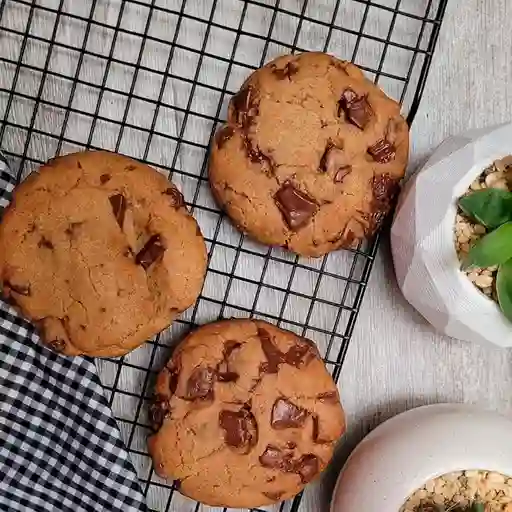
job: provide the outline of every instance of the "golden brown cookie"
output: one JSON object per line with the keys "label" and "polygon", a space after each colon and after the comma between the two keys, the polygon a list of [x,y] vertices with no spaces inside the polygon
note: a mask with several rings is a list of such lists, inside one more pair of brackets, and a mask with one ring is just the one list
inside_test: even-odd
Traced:
{"label": "golden brown cookie", "polygon": [[121,155],[100,151],[79,153],[53,159],[30,176],[15,190],[13,200],[4,214],[0,227],[0,280],[4,296],[16,305],[38,327],[44,341],[55,350],[68,355],[115,356],[127,353],[166,327],[196,300],[203,282],[206,266],[206,248],[197,224],[187,211],[181,194],[164,176],[148,166]]}
{"label": "golden brown cookie", "polygon": [[366,78],[356,66],[322,53],[304,53],[299,55],[279,57],[251,75],[230,102],[227,123],[218,133],[213,144],[209,169],[209,179],[215,198],[239,228],[264,244],[282,246],[304,256],[320,256],[339,248],[350,246],[373,234],[390,208],[396,195],[408,161],[408,126],[400,114],[400,106]]}
{"label": "golden brown cookie", "polygon": [[191,498],[213,506],[250,508],[282,501],[295,495],[324,469],[332,457],[334,445],[344,430],[344,416],[337,389],[313,342],[262,321],[248,320],[226,320],[201,327],[192,333],[178,346],[169,362],[158,376],[155,396],[150,409],[150,418],[157,432],[149,440],[149,450],[159,476],[178,480],[180,491]]}

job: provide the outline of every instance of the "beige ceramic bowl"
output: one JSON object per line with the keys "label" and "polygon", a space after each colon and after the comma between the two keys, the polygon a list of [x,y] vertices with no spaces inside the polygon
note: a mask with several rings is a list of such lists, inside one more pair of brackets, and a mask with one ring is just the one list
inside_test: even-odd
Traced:
{"label": "beige ceramic bowl", "polygon": [[494,471],[507,475],[512,475],[512,420],[499,414],[460,404],[441,404],[417,408],[399,415],[379,426],[362,441],[349,458],[340,475],[335,489],[330,512],[398,512],[410,494],[420,488],[429,480],[450,472],[474,469]]}

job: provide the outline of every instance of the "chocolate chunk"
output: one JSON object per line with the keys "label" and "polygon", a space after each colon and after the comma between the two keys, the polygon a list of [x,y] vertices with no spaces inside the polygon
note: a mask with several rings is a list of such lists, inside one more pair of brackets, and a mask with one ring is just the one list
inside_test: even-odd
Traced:
{"label": "chocolate chunk", "polygon": [[318,351],[315,345],[309,341],[304,338],[298,342],[290,348],[284,356],[284,361],[288,364],[299,368],[310,363],[314,359],[319,357]]}
{"label": "chocolate chunk", "polygon": [[358,96],[351,88],[344,91],[339,102],[339,108],[338,115],[340,115],[341,111],[344,111],[348,119],[359,128],[363,130],[367,125],[374,114],[366,96]]}
{"label": "chocolate chunk", "polygon": [[248,158],[254,163],[263,163],[267,165],[272,168],[272,163],[271,159],[262,152],[259,148],[254,146],[248,137],[244,137],[244,145]]}
{"label": "chocolate chunk", "polygon": [[231,370],[229,364],[229,359],[233,353],[243,345],[235,340],[227,340],[224,345],[223,356],[223,360],[217,366],[217,380],[220,382],[234,382],[238,380],[240,376],[237,372]]}
{"label": "chocolate chunk", "polygon": [[216,373],[214,369],[210,367],[196,367],[192,372],[187,382],[186,389],[186,394],[183,398],[190,401],[199,399],[204,400],[209,400],[213,399],[213,387]]}
{"label": "chocolate chunk", "polygon": [[321,393],[316,396],[317,399],[324,403],[337,404],[339,403],[338,393],[334,391],[331,391],[327,392]]}
{"label": "chocolate chunk", "polygon": [[285,491],[271,491],[267,492],[262,492],[263,495],[272,500],[278,502],[276,501],[281,501],[281,497],[285,494]]}
{"label": "chocolate chunk", "polygon": [[317,457],[313,454],[307,454],[302,456],[298,460],[294,462],[294,471],[300,475],[301,481],[305,484],[309,482],[318,474],[319,470],[319,462]]}
{"label": "chocolate chunk", "polygon": [[258,437],[256,420],[251,412],[247,408],[243,408],[237,411],[222,410],[219,414],[219,425],[224,431],[224,438],[227,445],[231,447],[235,448],[244,453],[248,453],[253,446],[257,443]]}
{"label": "chocolate chunk", "polygon": [[30,285],[24,285],[14,284],[9,281],[5,280],[3,285],[9,288],[16,293],[20,295],[26,296],[30,296],[31,292]]}
{"label": "chocolate chunk", "polygon": [[84,222],[71,222],[68,227],[65,231],[66,234],[71,237],[76,234],[76,232],[83,223]]}
{"label": "chocolate chunk", "polygon": [[231,104],[233,108],[238,124],[242,126],[244,125],[245,117],[246,113],[250,107],[251,88],[247,87],[242,89],[236,94],[231,98]]}
{"label": "chocolate chunk", "polygon": [[77,167],[81,170],[83,170],[83,168],[80,162],[81,161],[77,161]]}
{"label": "chocolate chunk", "polygon": [[370,236],[379,228],[383,221],[385,216],[391,209],[400,190],[399,180],[392,177],[388,173],[375,176],[372,180],[372,188],[373,198],[371,202],[369,212],[361,212],[361,218],[366,221],[366,225],[363,226],[366,236]]}
{"label": "chocolate chunk", "polygon": [[221,149],[225,144],[234,135],[235,131],[231,126],[227,125],[225,125],[218,131],[215,138],[218,148]]}
{"label": "chocolate chunk", "polygon": [[316,444],[318,442],[319,434],[319,420],[318,415],[313,415],[312,418],[313,422],[312,435],[313,440]]}
{"label": "chocolate chunk", "polygon": [[149,407],[149,411],[148,412],[150,421],[154,429],[157,430],[160,428],[165,418],[169,417],[171,412],[170,404],[168,399],[163,395],[156,395],[153,399]]}
{"label": "chocolate chunk", "polygon": [[332,149],[336,147],[331,141],[329,141],[320,160],[320,164],[319,165],[320,171],[324,172],[328,172],[329,168],[329,154],[331,153]]}
{"label": "chocolate chunk", "polygon": [[333,183],[341,183],[345,177],[352,171],[352,166],[348,164],[347,156],[341,148],[337,147],[331,142],[329,142],[320,161],[320,171],[325,172],[333,176]]}
{"label": "chocolate chunk", "polygon": [[239,349],[242,345],[241,343],[235,340],[228,340],[224,343],[223,356],[225,360],[227,360],[235,350]]}
{"label": "chocolate chunk", "polygon": [[349,174],[352,172],[352,166],[348,165],[343,165],[345,166],[340,167],[336,173],[333,179],[334,183],[339,183],[343,182],[344,178]]}
{"label": "chocolate chunk", "polygon": [[369,235],[375,232],[382,224],[385,216],[384,212],[375,212],[369,215],[369,227],[366,231]]}
{"label": "chocolate chunk", "polygon": [[273,162],[258,146],[253,144],[249,136],[246,133],[243,138],[243,142],[246,153],[247,156],[252,163],[261,164],[265,167],[272,171],[273,167]]}
{"label": "chocolate chunk", "polygon": [[396,150],[395,145],[384,139],[381,139],[373,145],[368,148],[368,152],[376,162],[383,164],[388,163],[394,159],[396,154]]}
{"label": "chocolate chunk", "polygon": [[313,415],[312,418],[313,422],[312,433],[312,437],[313,441],[317,444],[326,444],[331,443],[331,440],[321,438],[320,431],[320,421],[318,415]]}
{"label": "chocolate chunk", "polygon": [[102,174],[100,177],[100,183],[103,184],[107,183],[111,178],[111,175],[106,173],[107,174]]}
{"label": "chocolate chunk", "polygon": [[106,313],[106,311],[107,311],[105,307],[101,307],[100,310],[101,313]]}
{"label": "chocolate chunk", "polygon": [[232,382],[236,382],[239,378],[240,377],[238,373],[233,371],[225,371],[227,372],[222,372],[217,374],[217,378],[219,382],[223,382],[225,383]]}
{"label": "chocolate chunk", "polygon": [[129,165],[125,167],[125,170],[130,171],[132,171],[136,169],[136,166],[134,165]]}
{"label": "chocolate chunk", "polygon": [[274,199],[283,216],[285,221],[291,230],[296,230],[304,226],[310,219],[317,210],[317,205],[312,199],[298,190],[288,183],[282,186],[275,195]]}
{"label": "chocolate chunk", "polygon": [[318,415],[313,415],[312,418],[313,421],[312,436],[313,441],[318,444],[322,444],[322,440],[319,439],[320,432],[319,434],[319,420]]}
{"label": "chocolate chunk", "polygon": [[295,449],[297,446],[297,444],[295,442],[291,441],[287,441],[286,443],[286,447],[291,450]]}
{"label": "chocolate chunk", "polygon": [[288,62],[284,68],[278,68],[274,65],[272,68],[272,73],[280,80],[286,79],[291,80],[291,77],[298,72],[299,68],[298,63],[291,61],[293,62]]}
{"label": "chocolate chunk", "polygon": [[325,172],[330,174],[334,176],[334,181],[336,181],[336,175],[339,170],[343,168],[350,168],[350,165],[347,164],[347,158],[342,148],[338,147],[329,141],[321,158],[319,167],[321,172]]}
{"label": "chocolate chunk", "polygon": [[291,472],[299,474],[301,481],[305,484],[312,480],[319,473],[319,459],[313,454],[308,454],[302,455],[299,459],[293,460],[292,453],[284,451],[277,447],[268,444],[265,451],[259,458],[260,464],[264,467],[275,469],[285,472]]}
{"label": "chocolate chunk", "polygon": [[303,426],[308,414],[306,410],[283,398],[278,398],[274,403],[271,415],[271,427],[278,430],[290,428],[299,428]]}
{"label": "chocolate chunk", "polygon": [[229,366],[227,361],[225,360],[221,360],[217,365],[217,366],[216,370],[218,374],[221,373],[219,374],[227,373],[229,370]]}
{"label": "chocolate chunk", "polygon": [[136,256],[136,263],[141,266],[145,269],[147,269],[154,263],[161,259],[165,251],[165,247],[163,245],[161,240],[160,235],[156,234],[151,237],[146,243]]}
{"label": "chocolate chunk", "polygon": [[47,344],[51,350],[52,350],[57,353],[61,353],[65,350],[66,344],[65,340],[64,340],[60,338],[48,341]]}
{"label": "chocolate chunk", "polygon": [[112,208],[113,214],[117,222],[122,230],[123,226],[127,203],[125,197],[121,194],[115,194],[117,195],[110,196],[109,199]]}
{"label": "chocolate chunk", "polygon": [[388,174],[383,174],[374,177],[372,181],[372,189],[374,201],[379,203],[388,205],[395,198],[398,193],[400,188],[398,180],[392,177]]}
{"label": "chocolate chunk", "polygon": [[38,243],[38,247],[41,248],[46,248],[52,250],[54,249],[54,246],[52,242],[43,236]]}
{"label": "chocolate chunk", "polygon": [[279,448],[272,445],[268,445],[262,455],[259,456],[259,461],[262,466],[273,469],[277,469],[282,471],[287,472],[291,471],[293,467],[292,462],[292,454],[284,451]]}
{"label": "chocolate chunk", "polygon": [[167,367],[169,374],[169,381],[168,385],[170,393],[174,395],[176,391],[178,386],[179,376],[181,368],[180,362],[173,362]]}
{"label": "chocolate chunk", "polygon": [[235,122],[245,130],[247,130],[252,123],[255,117],[258,113],[258,107],[255,101],[255,94],[254,90],[250,85],[241,90],[231,98],[231,104],[234,118],[233,121]]}
{"label": "chocolate chunk", "polygon": [[[261,378],[261,375],[269,373],[277,373],[275,372],[271,372],[269,371],[270,367],[268,362],[261,362],[259,366],[259,374]],[[259,380],[261,380],[260,378]]]}
{"label": "chocolate chunk", "polygon": [[308,364],[312,360],[319,357],[318,351],[313,343],[304,338],[288,349],[286,353],[281,352],[272,341],[270,334],[264,329],[258,327],[258,335],[260,339],[261,346],[267,360],[266,362],[261,363],[259,368],[260,374],[267,373],[277,373],[279,369],[279,364],[285,363],[299,368]]}
{"label": "chocolate chunk", "polygon": [[277,373],[279,369],[279,365],[284,362],[284,355],[274,344],[271,339],[270,334],[264,329],[258,327],[258,336],[260,339],[261,346],[267,361],[266,363],[260,363],[260,373]]}
{"label": "chocolate chunk", "polygon": [[166,189],[164,193],[169,196],[171,197],[172,206],[177,209],[181,208],[185,203],[184,198],[182,194],[177,188],[173,186]]}

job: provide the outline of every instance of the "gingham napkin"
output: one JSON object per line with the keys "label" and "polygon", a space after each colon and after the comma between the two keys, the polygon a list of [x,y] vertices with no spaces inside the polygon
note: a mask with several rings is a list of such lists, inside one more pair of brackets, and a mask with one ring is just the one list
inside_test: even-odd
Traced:
{"label": "gingham napkin", "polygon": [[[89,359],[80,357],[69,358],[55,354],[40,344],[32,326],[17,315],[12,308],[0,301],[0,510],[29,512],[148,511],[137,477],[106,399],[93,362]],[[15,181],[0,153],[0,213],[9,201]]]}

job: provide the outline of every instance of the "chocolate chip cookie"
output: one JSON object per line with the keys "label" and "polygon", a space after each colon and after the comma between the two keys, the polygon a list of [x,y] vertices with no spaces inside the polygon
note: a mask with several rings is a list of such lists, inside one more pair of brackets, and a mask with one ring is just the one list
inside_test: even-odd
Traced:
{"label": "chocolate chip cookie", "polygon": [[274,503],[291,498],[324,469],[332,457],[334,444],[344,431],[344,415],[336,387],[313,342],[262,321],[244,320],[226,320],[201,327],[184,339],[158,377],[155,396],[148,412],[156,432],[149,440],[149,450],[157,472],[161,477],[177,479],[181,493],[194,499],[213,506],[250,508]]}
{"label": "chocolate chip cookie", "polygon": [[0,280],[4,296],[13,303],[38,327],[43,340],[53,349],[66,355],[115,356],[127,353],[169,325],[179,314],[193,303],[200,292],[206,268],[206,248],[197,224],[187,211],[181,194],[160,172],[129,158],[104,151],[70,154],[52,160],[31,175],[15,190],[13,201],[4,214],[0,227]]}
{"label": "chocolate chip cookie", "polygon": [[209,177],[214,197],[239,228],[264,244],[281,246],[302,255],[318,257],[341,247],[353,246],[376,231],[385,215],[391,208],[408,161],[408,126],[401,116],[399,105],[368,80],[356,66],[322,53],[305,53],[279,57],[251,75],[229,104],[227,124],[217,133],[212,149],[209,170]]}

